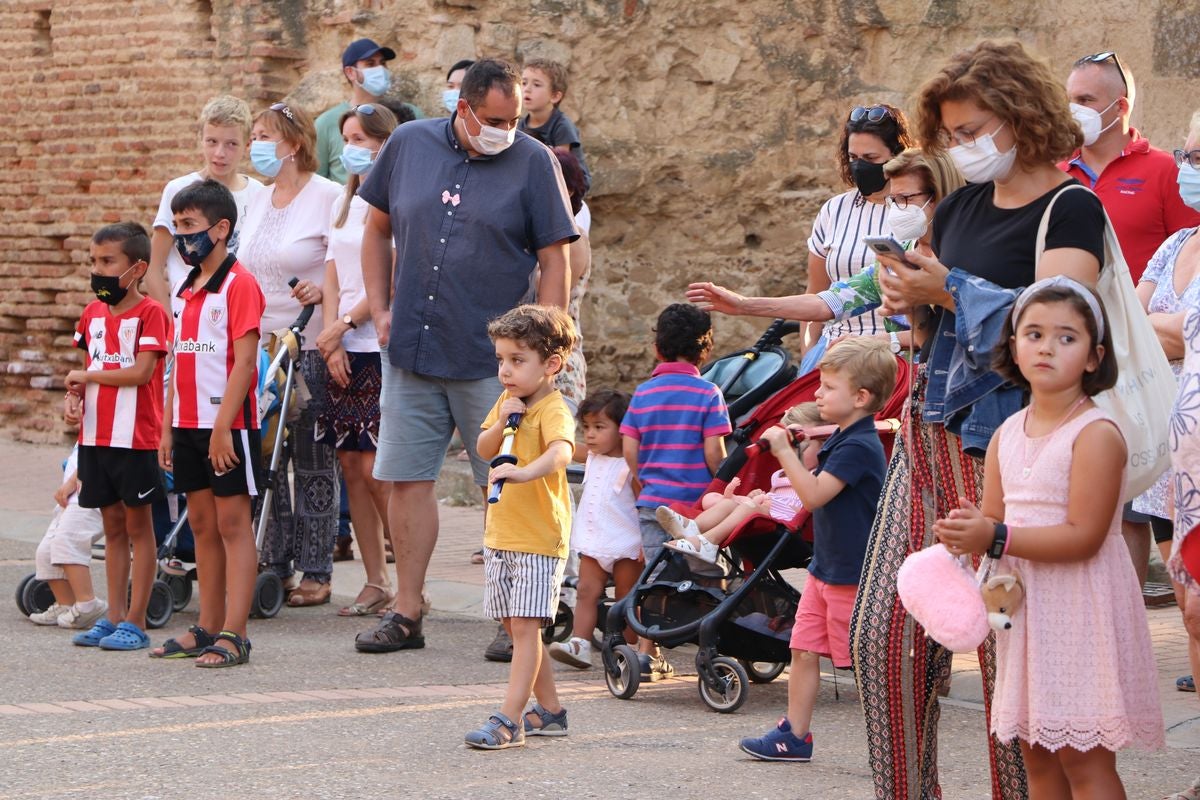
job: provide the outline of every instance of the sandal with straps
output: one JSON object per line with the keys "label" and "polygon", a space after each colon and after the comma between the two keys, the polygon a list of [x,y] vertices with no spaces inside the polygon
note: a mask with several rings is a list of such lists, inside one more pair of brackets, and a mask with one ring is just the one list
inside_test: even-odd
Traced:
{"label": "sandal with straps", "polygon": [[[526,736],[545,736],[560,737],[568,735],[567,712],[564,707],[556,714],[551,713],[538,703],[534,702],[531,707],[523,716],[523,728]],[[531,717],[536,719],[538,724],[535,725]]]}
{"label": "sandal with straps", "polygon": [[222,657],[222,662],[207,663],[199,661],[195,665],[200,668],[225,668],[249,663],[251,644],[249,638],[244,639],[231,631],[222,631],[213,638],[218,641],[223,640],[231,643],[235,649],[231,650],[220,646],[215,643],[203,649],[198,655],[216,654]]}
{"label": "sandal with straps", "polygon": [[198,625],[191,625],[188,630],[194,637],[195,645],[190,648],[184,648],[176,638],[168,639],[161,647],[161,652],[152,651],[148,654],[152,658],[175,659],[198,657],[207,647],[215,644],[215,638],[205,629]]}
{"label": "sandal with straps", "polygon": [[421,631],[422,619],[413,620],[394,611],[389,611],[373,630],[361,632],[356,636],[355,647],[359,652],[378,653],[395,651],[405,649],[420,649],[424,647],[425,641]]}
{"label": "sandal with straps", "polygon": [[494,750],[525,746],[525,734],[524,730],[503,714],[495,711],[488,719],[481,728],[467,734],[464,739],[466,744],[477,749]]}
{"label": "sandal with straps", "polygon": [[719,547],[702,536],[699,539],[700,544],[698,549],[689,539],[683,538],[664,543],[664,547],[668,548],[711,564],[715,564],[719,554]]}
{"label": "sandal with straps", "polygon": [[357,600],[353,603],[340,609],[336,614],[341,617],[350,617],[367,616],[375,613],[391,604],[395,596],[387,587],[367,582],[363,589],[370,588],[378,590],[382,595],[377,600],[367,603]]}

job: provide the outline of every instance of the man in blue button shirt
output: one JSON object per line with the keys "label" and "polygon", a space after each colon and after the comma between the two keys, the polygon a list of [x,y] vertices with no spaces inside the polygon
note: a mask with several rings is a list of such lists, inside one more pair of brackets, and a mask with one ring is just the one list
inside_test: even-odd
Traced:
{"label": "man in blue button shirt", "polygon": [[550,149],[516,129],[523,110],[520,75],[506,62],[484,58],[465,74],[455,112],[449,119],[411,121],[396,130],[382,149],[360,192],[370,206],[362,247],[363,274],[370,310],[386,356],[382,363],[381,423],[374,477],[393,483],[387,518],[396,553],[398,589],[394,606],[374,630],[361,633],[355,643],[359,651],[380,652],[422,647],[421,592],[429,560],[438,535],[438,510],[434,487],[453,429],[458,427],[471,458],[476,483],[485,487],[489,467],[474,450],[481,423],[501,391],[486,323],[519,304],[535,267],[541,265],[537,302],[567,307],[569,276],[567,245],[578,236],[559,166]]}

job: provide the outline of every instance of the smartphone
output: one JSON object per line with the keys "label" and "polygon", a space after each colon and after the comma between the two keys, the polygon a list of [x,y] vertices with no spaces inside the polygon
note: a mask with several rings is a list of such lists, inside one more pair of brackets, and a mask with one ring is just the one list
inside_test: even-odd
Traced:
{"label": "smartphone", "polygon": [[918,269],[920,268],[908,262],[905,251],[902,245],[891,236],[866,236],[862,241],[872,250],[877,253],[891,256],[901,261],[913,269]]}

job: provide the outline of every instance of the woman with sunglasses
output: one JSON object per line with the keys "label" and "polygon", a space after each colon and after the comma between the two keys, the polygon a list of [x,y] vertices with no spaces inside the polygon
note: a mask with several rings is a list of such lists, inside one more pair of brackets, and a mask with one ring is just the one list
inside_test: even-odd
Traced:
{"label": "woman with sunglasses", "polygon": [[[931,324],[914,330],[923,351],[907,410],[910,436],[897,438],[884,492],[871,536],[851,629],[851,651],[867,723],[869,754],[878,798],[940,797],[937,773],[938,694],[950,675],[950,652],[925,636],[896,599],[896,573],[908,554],[933,544],[932,523],[959,507],[960,498],[979,504],[984,452],[996,428],[1024,402],[1021,392],[1007,388],[978,354],[992,351],[1018,288],[1060,273],[1094,287],[1104,255],[1105,218],[1099,200],[1088,191],[1057,192],[1074,181],[1055,166],[1082,143],[1081,129],[1072,117],[1064,90],[1048,66],[1015,42],[984,41],[956,55],[918,91],[917,129],[926,153],[948,153],[970,183],[940,203],[933,221],[932,255],[909,252],[910,267],[884,255],[879,259],[890,268],[878,272],[886,308],[896,314],[927,308]],[[1046,790],[1046,776],[1058,769],[1044,758],[1046,751],[1024,744],[1004,730],[1004,742],[989,734],[992,797],[1061,796]],[[989,640],[979,649],[989,716],[995,671],[994,644]],[[1040,262],[1035,255],[1038,226],[1051,200],[1055,200]],[[1113,762],[1094,750],[1075,753],[1098,771],[1111,770]],[[1034,791],[1026,783],[1026,760]]]}
{"label": "woman with sunglasses", "polygon": [[[238,259],[257,279],[267,299],[262,326],[264,334],[287,327],[297,318],[303,305],[321,305],[332,207],[343,191],[339,184],[317,175],[316,134],[311,117],[296,105],[278,102],[256,116],[252,127],[250,160],[257,171],[272,182],[270,189],[259,194],[250,204],[242,228]],[[316,347],[316,325],[312,325],[304,338],[298,366],[312,397],[295,422],[289,423],[289,445],[282,460],[262,559],[292,588],[287,601],[291,607],[329,603],[334,541],[337,534],[340,496],[337,462],[332,446],[315,441],[315,423],[327,404],[325,361]],[[293,513],[287,466],[293,460],[297,486]],[[305,575],[297,588],[293,576],[292,560]],[[287,285],[292,277],[301,279],[294,289]],[[314,319],[322,320],[322,309],[316,308]]]}

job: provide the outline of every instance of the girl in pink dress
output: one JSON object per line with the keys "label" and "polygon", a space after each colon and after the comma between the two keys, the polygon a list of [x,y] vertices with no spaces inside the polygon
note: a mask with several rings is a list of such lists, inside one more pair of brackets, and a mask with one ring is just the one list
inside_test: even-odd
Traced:
{"label": "girl in pink dress", "polygon": [[1004,422],[987,450],[982,509],[962,499],[960,508],[935,524],[935,533],[953,554],[989,554],[1000,572],[1019,572],[1025,584],[1026,600],[1014,617],[1011,629],[997,633],[997,666],[991,732],[1003,743],[1019,738],[1028,774],[1030,798],[1126,797],[1116,767],[1115,751],[1128,745],[1152,749],[1163,745],[1163,727],[1148,626],[1139,585],[1119,531],[1126,448],[1119,429],[1090,399],[1116,383],[1117,371],[1105,314],[1094,292],[1061,274],[1032,284],[1016,299],[993,364],[1006,379],[1031,391],[1031,404]]}

